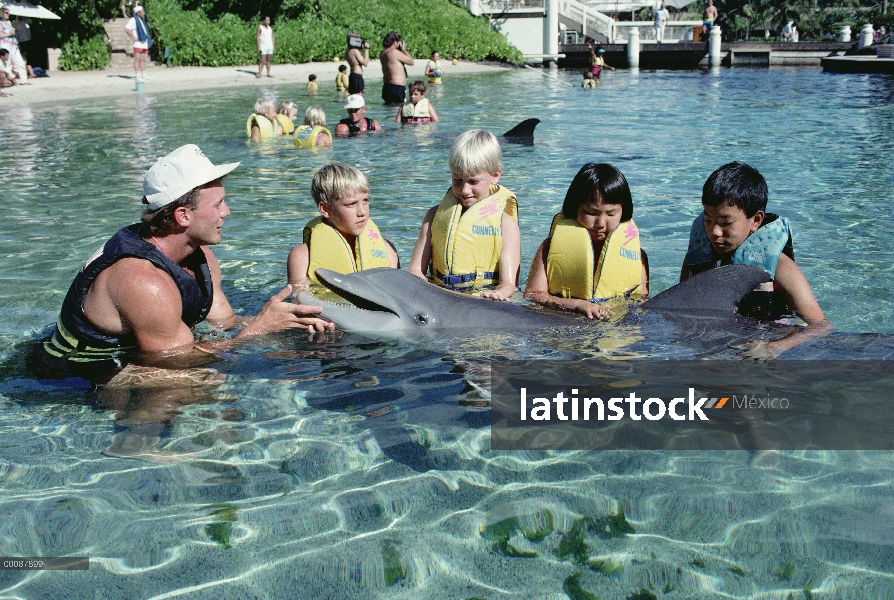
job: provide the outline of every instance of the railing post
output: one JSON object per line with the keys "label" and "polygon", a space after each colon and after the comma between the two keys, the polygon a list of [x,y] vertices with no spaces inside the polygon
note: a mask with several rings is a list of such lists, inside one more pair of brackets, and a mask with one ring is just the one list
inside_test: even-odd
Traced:
{"label": "railing post", "polygon": [[481,16],[483,12],[481,8],[480,1],[478,0],[468,0],[469,9],[472,15],[477,16]]}
{"label": "railing post", "polygon": [[552,62],[556,61],[555,55],[557,55],[559,49],[558,38],[560,34],[559,27],[559,0],[547,0],[546,9],[547,7],[547,19],[544,44],[544,54],[553,55],[549,60]]}
{"label": "railing post", "polygon": [[586,35],[587,27],[587,13],[586,8],[583,12],[582,21],[582,34],[584,38],[584,42],[586,42],[586,38],[587,34]]}
{"label": "railing post", "polygon": [[863,26],[860,34],[860,38],[858,42],[857,50],[860,50],[873,44],[874,31],[872,23],[868,23]]}
{"label": "railing post", "polygon": [[627,51],[628,65],[630,69],[638,69],[639,67],[640,50],[639,33],[638,27],[631,27],[628,32]]}
{"label": "railing post", "polygon": [[850,26],[842,26],[840,32],[839,41],[843,43],[848,43],[852,41],[851,35],[852,33]]}
{"label": "railing post", "polygon": [[711,27],[709,37],[709,65],[712,67],[719,67],[721,64],[721,28],[715,25],[716,26]]}

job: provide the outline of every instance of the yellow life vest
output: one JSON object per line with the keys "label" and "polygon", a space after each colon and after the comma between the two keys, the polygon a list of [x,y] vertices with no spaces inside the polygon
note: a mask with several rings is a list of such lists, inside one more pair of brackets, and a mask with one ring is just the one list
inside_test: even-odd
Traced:
{"label": "yellow life vest", "polygon": [[342,91],[347,89],[349,82],[347,74],[342,72],[339,72],[336,78],[336,91]]}
{"label": "yellow life vest", "polygon": [[368,221],[363,231],[357,238],[354,252],[340,232],[324,221],[323,217],[317,217],[307,223],[303,231],[303,242],[308,245],[309,255],[308,275],[313,285],[321,285],[315,274],[316,269],[323,268],[345,274],[373,268],[390,266],[388,251],[389,246],[372,220]]}
{"label": "yellow life vest", "polygon": [[[591,300],[599,300],[622,295],[628,290],[641,284],[642,268],[639,233],[633,220],[620,224],[606,239],[599,257],[595,264],[593,248],[590,232],[575,220],[566,218],[561,213],[554,217],[550,233],[551,237],[550,248],[546,263],[549,293],[555,296]],[[631,297],[639,298],[639,291],[634,291]]]}
{"label": "yellow life vest", "polygon": [[270,138],[275,137],[275,124],[264,116],[253,113],[248,119],[246,123],[246,129],[247,137],[251,137],[252,124],[255,123],[259,127],[260,139]]}
{"label": "yellow life vest", "polygon": [[281,127],[283,134],[287,135],[291,135],[294,131],[295,127],[293,122],[287,115],[283,114],[277,114],[276,119],[279,123]]}
{"label": "yellow life vest", "polygon": [[320,126],[316,126],[300,125],[294,132],[294,144],[296,148],[311,148],[316,146],[317,139],[322,132],[330,136],[330,140],[332,136],[330,132],[327,128]]}
{"label": "yellow life vest", "polygon": [[432,261],[432,273],[435,278],[451,289],[468,289],[492,284],[497,281],[502,243],[502,214],[507,213],[518,221],[517,201],[514,193],[499,185],[492,185],[489,196],[477,202],[463,212],[463,207],[451,190],[447,192],[437,209],[431,225]]}
{"label": "yellow life vest", "polygon": [[401,122],[407,123],[424,122],[430,122],[431,115],[429,109],[429,101],[423,97],[415,105],[410,102],[403,105],[401,112]]}
{"label": "yellow life vest", "polygon": [[433,76],[428,76],[428,83],[433,84],[440,84],[442,83],[442,79],[441,77]]}

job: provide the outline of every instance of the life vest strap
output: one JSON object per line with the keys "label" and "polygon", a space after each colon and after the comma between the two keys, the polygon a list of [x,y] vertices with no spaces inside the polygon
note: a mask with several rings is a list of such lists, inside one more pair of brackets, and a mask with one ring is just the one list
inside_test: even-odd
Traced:
{"label": "life vest strap", "polygon": [[[478,277],[477,273],[468,273],[470,274],[454,275],[442,275],[438,274],[437,278],[447,286],[456,286],[475,281]],[[496,276],[496,272],[485,272],[481,275],[483,279],[493,280]]]}

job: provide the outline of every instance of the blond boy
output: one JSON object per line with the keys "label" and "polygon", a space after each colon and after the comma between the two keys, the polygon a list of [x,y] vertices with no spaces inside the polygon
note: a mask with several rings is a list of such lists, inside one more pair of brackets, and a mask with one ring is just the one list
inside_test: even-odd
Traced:
{"label": "blond boy", "polygon": [[282,136],[282,128],[276,117],[276,105],[272,100],[260,99],[254,104],[254,112],[249,117],[246,124],[246,129],[247,135],[254,143],[263,139],[278,137]]}
{"label": "blond boy", "polygon": [[435,282],[455,290],[481,290],[482,297],[507,302],[516,290],[520,258],[520,236],[517,218],[517,203],[515,195],[498,183],[502,173],[502,158],[500,146],[495,136],[485,131],[476,129],[461,134],[452,144],[449,160],[453,183],[439,205],[431,208],[424,218],[408,271],[423,279],[429,270]]}
{"label": "blond boy", "polygon": [[311,185],[312,196],[321,215],[308,222],[303,231],[303,243],[293,248],[288,257],[287,269],[289,282],[297,289],[307,289],[310,284],[319,284],[315,274],[316,269],[324,268],[345,274],[378,267],[398,268],[399,264],[397,253],[391,244],[383,238],[378,229],[369,217],[369,185],[367,179],[359,170],[346,164],[334,163],[323,167],[314,175]]}

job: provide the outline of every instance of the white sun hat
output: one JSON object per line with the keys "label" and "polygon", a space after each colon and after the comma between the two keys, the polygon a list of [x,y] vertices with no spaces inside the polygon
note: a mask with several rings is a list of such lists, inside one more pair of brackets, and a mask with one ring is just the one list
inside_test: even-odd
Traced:
{"label": "white sun hat", "polygon": [[150,209],[155,210],[173,202],[198,187],[223,177],[239,166],[239,162],[216,166],[205,156],[196,144],[187,144],[159,159],[147,172],[143,180],[143,191]]}

